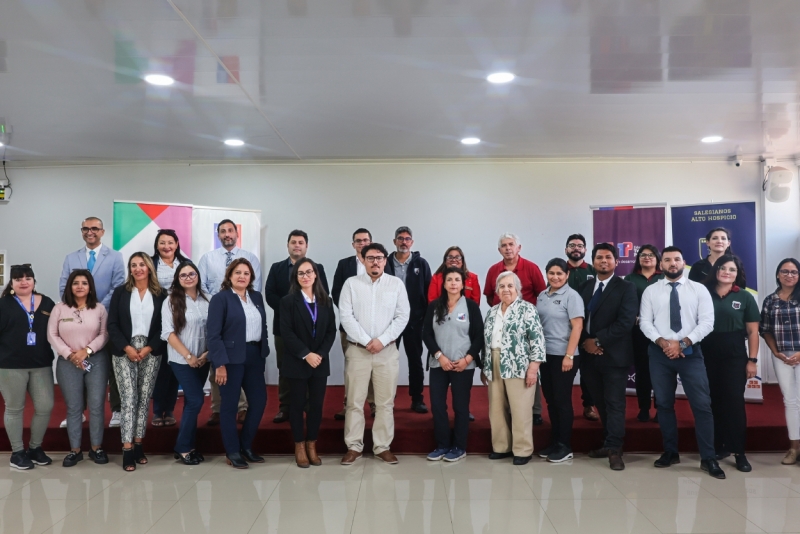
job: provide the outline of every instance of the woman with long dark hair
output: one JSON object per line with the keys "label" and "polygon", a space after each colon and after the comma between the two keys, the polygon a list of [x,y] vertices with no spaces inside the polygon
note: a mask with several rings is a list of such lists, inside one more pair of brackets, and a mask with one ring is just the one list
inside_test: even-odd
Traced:
{"label": "woman with long dark hair", "polygon": [[720,460],[734,453],[737,470],[748,473],[752,468],[745,455],[746,430],[747,424],[744,397],[744,392],[748,379],[756,376],[759,341],[758,333],[760,316],[755,298],[746,290],[746,277],[743,265],[738,257],[726,254],[718,258],[704,283],[708,289],[714,304],[714,330],[702,340],[702,350],[708,377],[714,425],[714,435],[716,459]]}
{"label": "woman with long dark hair", "polygon": [[154,246],[154,252],[151,257],[160,285],[168,292],[173,283],[175,273],[180,264],[190,260],[181,251],[179,238],[174,230],[170,229],[160,229],[155,237]]}
{"label": "woman with long dark hair", "polygon": [[782,461],[785,466],[796,463],[800,446],[800,283],[800,262],[794,258],[786,258],[780,262],[776,271],[777,290],[765,298],[762,305],[761,318],[759,330],[773,355],[773,365],[784,400],[786,424],[790,442],[790,448]]}
{"label": "woman with long dark hair", "polygon": [[209,301],[201,288],[199,270],[191,261],[184,261],[176,269],[169,296],[162,306],[162,325],[161,338],[167,342],[168,363],[173,373],[182,385],[184,393],[184,407],[178,436],[174,450],[175,458],[187,465],[196,465],[205,459],[195,448],[195,439],[198,416],[204,401],[205,394],[203,389],[209,373],[209,368],[206,335]]}
{"label": "woman with long dark hair", "polygon": [[[5,428],[11,447],[10,467],[23,470],[32,469],[36,465],[49,465],[52,461],[40,447],[47,428],[54,402],[52,361],[53,352],[47,338],[48,321],[55,304],[49,297],[35,291],[36,280],[30,264],[11,265],[9,279],[0,299],[0,390],[5,406],[4,417]],[[30,394],[34,407],[34,414],[31,422],[29,448],[25,448],[23,442],[23,413],[26,401],[26,393]]]}
{"label": "woman with long dark hair", "polygon": [[[641,422],[650,421],[650,409],[655,403],[651,401],[652,385],[650,374],[648,348],[650,341],[642,332],[639,326],[638,317],[632,331],[632,338],[634,355],[635,377],[635,383],[639,409],[637,419]],[[654,245],[646,244],[640,247],[637,253],[633,270],[624,280],[631,282],[636,286],[638,302],[640,305],[642,296],[646,288],[664,277],[660,269],[661,256],[659,251]]]}
{"label": "woman with long dark hair", "polygon": [[[465,274],[459,267],[447,266],[442,270],[438,297],[429,304],[423,326],[423,340],[429,352],[428,362],[430,369],[430,396],[436,442],[436,449],[426,456],[431,461],[443,460],[453,462],[466,457],[469,419],[469,405],[475,369],[482,367],[482,352],[484,347],[483,320],[479,306],[474,300],[466,297],[464,284]],[[451,392],[453,408],[455,415],[453,432],[451,434],[447,406],[448,386]]]}
{"label": "woman with long dark hair", "polygon": [[[280,304],[280,326],[286,353],[283,358],[280,373],[289,381],[290,408],[289,415],[295,447],[295,456],[297,467],[306,468],[310,465],[319,466],[321,462],[316,450],[316,443],[321,422],[327,379],[330,374],[330,350],[336,338],[335,316],[332,303],[322,283],[317,264],[308,258],[302,258],[295,263],[291,271],[289,294],[282,298]],[[304,429],[303,413],[306,403],[308,407]]]}
{"label": "woman with long dark hair", "polygon": [[451,246],[445,251],[442,263],[435,272],[432,277],[429,285],[428,296],[428,303],[432,302],[444,293],[443,286],[444,271],[448,268],[457,268],[462,270],[464,277],[464,296],[474,301],[480,306],[481,289],[478,276],[474,273],[468,270],[465,257],[461,248],[457,246]]}
{"label": "woman with long dark hair", "polygon": [[706,258],[696,261],[691,267],[688,278],[693,281],[701,283],[708,277],[717,260],[724,255],[732,255],[731,242],[731,234],[728,229],[721,227],[710,229],[705,238],[709,253]]}

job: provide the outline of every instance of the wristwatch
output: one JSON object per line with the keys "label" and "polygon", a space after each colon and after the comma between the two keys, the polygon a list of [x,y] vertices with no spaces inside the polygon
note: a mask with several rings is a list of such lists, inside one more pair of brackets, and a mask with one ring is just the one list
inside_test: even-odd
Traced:
{"label": "wristwatch", "polygon": [[574,355],[567,354],[566,356],[565,354],[565,357],[571,360],[574,360]]}
{"label": "wristwatch", "polygon": [[681,350],[684,350],[690,346],[683,340],[680,340],[679,345]]}
{"label": "wristwatch", "polygon": [[594,342],[597,347],[601,347],[601,345],[598,339],[596,338],[594,338]]}
{"label": "wristwatch", "polygon": [[749,362],[753,363],[757,363],[758,361],[758,359],[756,358],[747,358]]}
{"label": "wristwatch", "polygon": [[91,356],[94,352],[90,347],[86,347],[86,351],[88,356]]}

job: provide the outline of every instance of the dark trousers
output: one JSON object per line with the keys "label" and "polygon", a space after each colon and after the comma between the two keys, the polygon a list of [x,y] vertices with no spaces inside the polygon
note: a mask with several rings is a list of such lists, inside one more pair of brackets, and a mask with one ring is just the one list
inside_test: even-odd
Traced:
{"label": "dark trousers", "polygon": [[[220,419],[220,428],[225,449],[228,455],[239,453],[240,449],[251,449],[255,435],[263,415],[267,400],[266,386],[264,377],[265,361],[261,356],[261,350],[259,344],[247,343],[246,360],[243,364],[226,364],[227,380],[226,384],[219,386],[221,396]],[[242,428],[240,435],[237,431],[237,418],[239,395],[242,388],[247,398],[249,407]]]}
{"label": "dark trousers", "polygon": [[286,378],[284,378],[280,372],[285,351],[282,337],[276,335],[274,338],[274,343],[276,351],[276,362],[279,373],[278,387],[279,403],[279,411],[288,411],[291,403],[290,390],[290,385]]}
{"label": "dark trousers", "polygon": [[423,348],[422,339],[422,321],[410,321],[401,335],[396,341],[398,350],[402,339],[408,361],[409,379],[409,394],[413,403],[423,402],[424,369],[422,359]]}
{"label": "dark trousers", "polygon": [[170,362],[169,366],[177,380],[181,383],[184,393],[184,406],[181,418],[178,436],[174,450],[179,453],[186,453],[195,449],[195,441],[197,425],[197,418],[203,406],[205,397],[204,386],[209,374],[210,364],[206,364],[195,369],[187,364]]}
{"label": "dark trousers", "polygon": [[595,403],[589,390],[584,379],[583,375],[581,375],[579,383],[580,383],[582,404],[584,408],[595,406]]}
{"label": "dark trousers", "polygon": [[635,384],[639,410],[650,410],[652,404],[654,404],[651,399],[652,387],[652,383],[650,375],[649,353],[648,352],[650,341],[641,331],[639,327],[635,326],[632,331],[632,338],[634,354],[635,378]]}
{"label": "dark trousers", "polygon": [[[313,376],[307,379],[286,379],[289,386],[290,402],[289,415],[293,438],[295,443],[306,441],[316,441],[318,436],[327,384],[327,376]],[[303,414],[306,400],[308,404],[305,428]]]}
{"label": "dark trousers", "polygon": [[614,367],[601,364],[603,356],[597,356],[589,354],[582,354],[580,367],[581,373],[585,378],[587,386],[595,402],[603,426],[604,438],[603,448],[621,451],[624,442],[625,428],[626,394],[628,371],[628,367]]}
{"label": "dark trousers", "polygon": [[692,354],[674,359],[669,359],[657,345],[651,343],[649,349],[651,378],[656,400],[659,424],[662,434],[665,452],[678,452],[678,436],[677,423],[674,406],[678,375],[680,375],[682,385],[691,407],[695,421],[695,431],[701,459],[714,459],[714,424],[710,400],[708,378],[700,346],[693,346]]}
{"label": "dark trousers", "polygon": [[161,417],[165,414],[172,415],[175,407],[178,395],[179,381],[173,372],[173,367],[169,365],[168,356],[165,354],[162,359],[153,393],[153,413],[155,417]]}
{"label": "dark trousers", "polygon": [[716,453],[725,451],[737,454],[744,454],[745,448],[747,422],[744,397],[747,380],[747,367],[746,335],[744,331],[717,333],[713,332],[702,341],[703,354],[709,385],[712,411],[714,423],[714,446]]}
{"label": "dark trousers", "polygon": [[[466,451],[469,423],[469,405],[474,373],[474,369],[468,369],[461,372],[445,371],[438,367],[430,369],[429,382],[429,390],[432,414],[434,421],[434,430],[437,447],[449,449],[453,446]],[[455,417],[453,432],[451,437],[447,403],[448,386],[450,386]]]}
{"label": "dark trousers", "polygon": [[580,356],[574,358],[572,370],[566,372],[562,372],[562,363],[565,356],[561,355],[546,355],[546,361],[540,366],[541,384],[541,389],[546,401],[549,416],[551,423],[551,444],[560,443],[571,449],[571,441],[574,413],[572,403],[572,391],[574,378],[579,367]]}

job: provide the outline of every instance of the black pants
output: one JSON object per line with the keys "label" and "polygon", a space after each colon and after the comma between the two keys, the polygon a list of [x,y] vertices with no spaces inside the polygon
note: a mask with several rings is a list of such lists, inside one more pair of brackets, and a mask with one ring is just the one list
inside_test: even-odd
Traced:
{"label": "black pants", "polygon": [[[220,428],[224,447],[228,455],[239,453],[240,449],[251,449],[257,431],[267,403],[267,394],[264,374],[265,368],[265,361],[261,354],[260,343],[267,343],[266,338],[257,344],[248,343],[246,349],[246,362],[239,364],[226,364],[228,378],[226,384],[219,386],[221,396],[220,419]],[[240,435],[237,431],[237,419],[239,397],[243,388],[249,405]]]}
{"label": "black pants", "polygon": [[580,357],[574,357],[572,370],[566,372],[562,372],[562,363],[565,356],[561,355],[546,355],[546,361],[540,366],[541,382],[541,389],[547,403],[548,412],[551,423],[551,444],[560,443],[571,449],[571,441],[574,413],[572,403],[572,391],[574,378],[578,370]]}
{"label": "black pants", "polygon": [[586,381],[587,386],[595,402],[603,426],[604,436],[604,448],[616,450],[621,450],[624,442],[625,430],[626,392],[628,373],[628,367],[613,367],[600,364],[602,357],[589,354],[582,354],[580,370]]}
{"label": "black pants", "polygon": [[[445,371],[440,368],[431,368],[429,377],[431,409],[434,421],[434,429],[437,448],[447,448],[456,447],[462,450],[466,451],[469,423],[469,405],[474,373],[474,369],[465,370],[461,372]],[[448,384],[450,386],[455,417],[453,433],[451,437],[447,403]]]}
{"label": "black pants", "polygon": [[423,402],[424,371],[422,359],[423,346],[422,341],[422,321],[414,321],[410,321],[401,335],[396,341],[398,350],[402,339],[408,361],[409,379],[409,394],[413,403]]}
{"label": "black pants", "polygon": [[632,338],[634,354],[635,378],[635,384],[639,410],[648,410],[656,403],[651,401],[652,383],[650,373],[650,361],[648,351],[650,340],[643,334],[638,326],[634,326],[632,333]]}
{"label": "black pants", "polygon": [[595,406],[595,403],[589,390],[582,374],[580,378],[580,382],[582,405],[585,408]]}
{"label": "black pants", "polygon": [[[289,416],[293,437],[295,443],[306,441],[316,441],[318,436],[327,384],[327,376],[313,376],[307,379],[286,378],[289,390]],[[303,415],[306,399],[308,403],[307,414],[305,425]]]}
{"label": "black pants", "polygon": [[746,334],[743,330],[736,332],[713,332],[702,341],[702,350],[708,378],[714,424],[714,444],[715,452],[727,451],[736,454],[745,454],[746,431],[747,423],[744,396],[747,379],[747,370]]}
{"label": "black pants", "polygon": [[165,414],[172,415],[176,404],[178,394],[179,382],[174,373],[168,361],[168,357],[166,354],[162,356],[162,361],[158,373],[153,393],[153,413],[155,417],[161,417]]}

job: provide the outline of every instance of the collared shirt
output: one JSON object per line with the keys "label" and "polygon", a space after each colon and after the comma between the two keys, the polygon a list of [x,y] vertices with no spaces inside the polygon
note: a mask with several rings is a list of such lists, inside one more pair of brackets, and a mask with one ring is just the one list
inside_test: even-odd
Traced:
{"label": "collared shirt", "polygon": [[[198,265],[198,269],[200,273],[202,286],[204,290],[209,297],[219,292],[227,268],[228,262],[227,250],[222,247],[208,252],[202,256]],[[231,260],[239,258],[245,258],[251,263],[255,272],[253,275],[253,287],[257,290],[262,289],[260,262],[256,256],[250,252],[235,246],[231,251]]]}
{"label": "collared shirt", "polygon": [[568,276],[568,286],[577,291],[584,283],[595,278],[595,269],[584,261],[578,266],[573,266],[568,260],[567,264]]}
{"label": "collared shirt", "polygon": [[641,298],[646,288],[659,280],[663,279],[664,275],[660,270],[656,270],[649,278],[642,274],[641,271],[628,274],[624,279],[636,285],[638,301],[641,303]]}
{"label": "collared shirt", "polygon": [[131,336],[149,336],[150,327],[154,310],[154,303],[152,295],[148,289],[141,298],[138,289],[134,287],[131,293],[130,306],[130,310],[132,326]]}
{"label": "collared shirt", "polygon": [[413,255],[409,254],[409,255],[405,262],[401,263],[397,258],[396,253],[390,255],[392,259],[394,265],[395,271],[395,276],[401,279],[405,285],[406,279],[407,269],[411,259],[412,259]]}
{"label": "collared shirt", "polygon": [[96,248],[92,249],[91,249],[87,246],[85,247],[86,251],[85,253],[87,262],[87,266],[90,258],[90,252],[94,251],[95,253],[95,260],[98,260],[102,249],[103,245],[101,242]]}
{"label": "collared shirt", "polygon": [[363,262],[356,258],[357,274],[357,276],[359,276],[366,273],[366,268]]}
{"label": "collared shirt", "polygon": [[537,302],[537,308],[544,332],[546,352],[552,355],[565,355],[572,330],[571,320],[580,317],[584,317],[584,304],[580,294],[566,284],[557,290],[550,293],[548,289],[540,293]]}
{"label": "collared shirt", "polygon": [[[644,335],[654,343],[659,337],[669,340],[681,340],[688,337],[694,345],[707,336],[714,328],[714,306],[710,294],[704,285],[690,280],[682,275],[681,278],[673,281],[666,278],[651,285],[643,293],[640,309],[640,328]],[[681,330],[676,333],[670,329],[670,297],[672,289],[669,282],[676,282],[680,306]]]}
{"label": "collared shirt", "polygon": [[339,307],[341,323],[349,341],[366,345],[375,337],[385,346],[399,337],[407,325],[410,314],[410,306],[404,283],[398,277],[384,274],[374,282],[368,274],[348,278],[345,282],[341,293]]}
{"label": "collared shirt", "polygon": [[158,281],[162,288],[169,291],[172,285],[175,272],[180,262],[176,259],[173,260],[173,266],[171,267],[162,260],[160,258],[156,268]]}
{"label": "collared shirt", "polygon": [[[595,278],[594,287],[592,293],[593,296],[600,287],[601,282],[603,285],[603,289],[601,290],[601,294],[608,286],[615,275],[612,271],[611,276],[604,280],[600,280],[599,278]],[[590,333],[591,314],[586,317],[585,326],[585,331]]]}
{"label": "collared shirt", "polygon": [[262,329],[262,317],[260,312],[251,299],[248,290],[245,293],[245,300],[238,299],[242,305],[246,318],[246,342],[256,342],[261,341]]}
{"label": "collared shirt", "polygon": [[[187,295],[186,300],[185,325],[181,332],[176,335],[189,352],[197,358],[207,351],[207,323],[209,302],[200,296],[195,300]],[[162,304],[162,328],[161,339],[167,341],[169,337],[174,331],[173,313],[169,297]],[[180,364],[188,364],[184,357],[167,342],[168,361]]]}
{"label": "collared shirt", "polygon": [[726,296],[720,297],[716,291],[710,291],[714,307],[714,333],[729,332],[738,332],[745,331],[747,323],[760,323],[761,316],[754,298],[749,292],[734,285],[732,289]]}
{"label": "collared shirt", "polygon": [[504,313],[501,305],[497,310],[493,327],[490,348],[493,349],[497,349],[501,348],[503,336],[503,330],[505,322],[505,316],[508,311],[508,307]]}
{"label": "collared shirt", "polygon": [[760,325],[759,329],[761,334],[770,333],[774,336],[779,352],[786,353],[792,353],[800,351],[800,302],[790,298],[788,301],[781,300],[776,291],[765,298],[762,307]]}
{"label": "collared shirt", "polygon": [[[537,296],[542,291],[546,289],[546,284],[539,268],[535,263],[525,259],[520,256],[513,272],[517,275],[520,280],[522,288],[521,296],[523,300],[535,305]],[[495,293],[497,277],[506,269],[503,260],[491,266],[487,274],[484,294],[491,301],[491,305],[494,306],[500,303],[500,297]]]}

